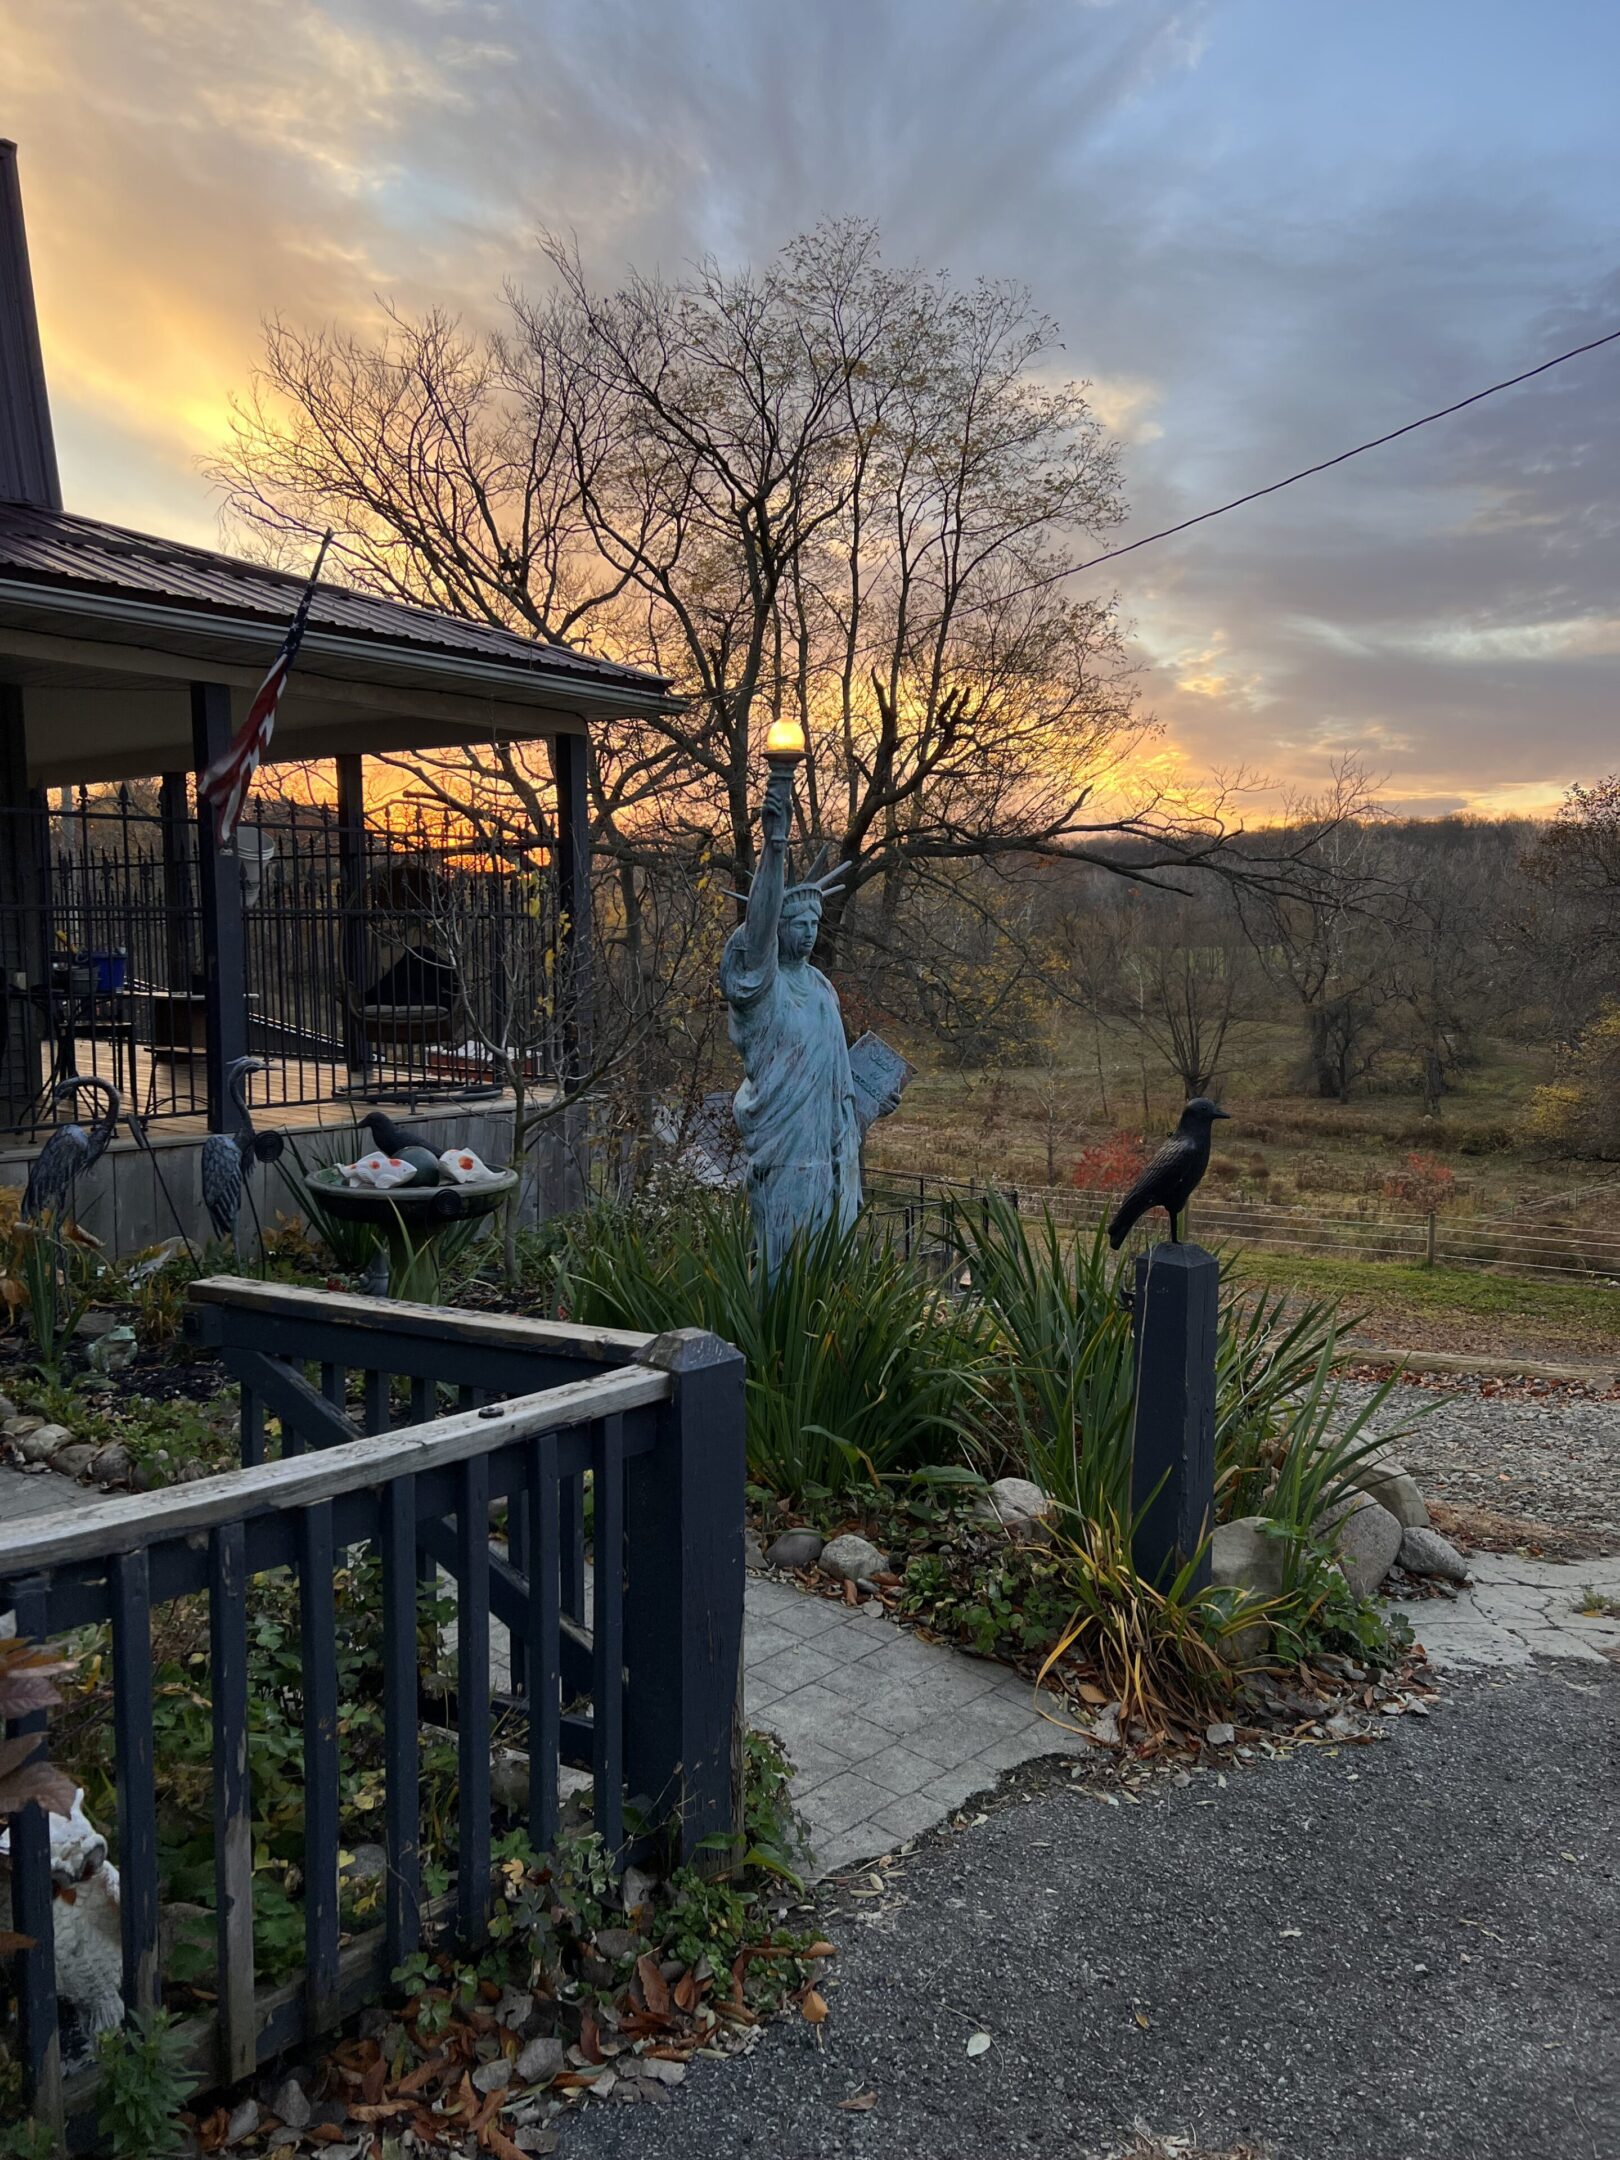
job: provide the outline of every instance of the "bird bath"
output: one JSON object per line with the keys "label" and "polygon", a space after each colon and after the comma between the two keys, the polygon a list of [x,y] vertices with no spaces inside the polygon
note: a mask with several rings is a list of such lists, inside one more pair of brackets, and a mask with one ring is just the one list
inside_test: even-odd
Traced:
{"label": "bird bath", "polygon": [[493,1214],[517,1187],[516,1173],[502,1172],[489,1183],[474,1185],[401,1186],[383,1190],[347,1185],[340,1170],[329,1166],[313,1171],[308,1179],[323,1208],[336,1218],[369,1226],[384,1239],[388,1256],[387,1296],[405,1301],[437,1303],[440,1295],[444,1240],[452,1230]]}

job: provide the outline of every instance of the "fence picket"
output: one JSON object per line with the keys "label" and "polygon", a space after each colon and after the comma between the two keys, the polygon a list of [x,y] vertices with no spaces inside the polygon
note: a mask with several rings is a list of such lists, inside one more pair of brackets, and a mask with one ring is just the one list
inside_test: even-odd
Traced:
{"label": "fence picket", "polygon": [[529,1581],[528,1630],[526,1667],[528,1722],[530,1839],[536,1851],[549,1850],[557,1834],[560,1691],[560,1508],[556,1435],[542,1434],[531,1443],[527,1500]]}
{"label": "fence picket", "polygon": [[336,2022],[338,2011],[339,1953],[339,1760],[333,1514],[331,1501],[323,1499],[303,1508],[299,1522],[299,1580],[304,1709],[305,1854],[304,1881],[307,2004],[311,2029],[319,2031]]}
{"label": "fence picket", "polygon": [[[17,1960],[17,2011],[25,2096],[45,2122],[59,2131],[62,2119],[62,2072],[55,1968],[54,1903],[48,1814],[43,1806],[32,1802],[10,1822],[13,1919],[17,1931],[32,1939]],[[36,1641],[48,1632],[47,1578],[36,1575],[18,1582],[12,1597],[18,1634]],[[47,1730],[47,1714],[43,1709],[8,1720],[8,1738]]]}
{"label": "fence picket", "polygon": [[472,1945],[482,1941],[487,1930],[491,1856],[490,1811],[490,1742],[489,1467],[487,1455],[464,1460],[458,1471],[457,1519],[458,1575],[457,1625],[458,1817],[458,1927],[463,1938]]}
{"label": "fence picket", "polygon": [[622,1417],[610,1416],[599,1421],[593,1436],[594,1641],[592,1698],[594,1823],[610,1855],[619,1855],[624,1835],[624,1772],[624,1474]]}
{"label": "fence picket", "polygon": [[160,1996],[159,1939],[159,1894],[154,1756],[149,1554],[143,1549],[114,1556],[109,1572],[112,1606],[112,1666],[113,1670],[124,1994],[126,2002],[140,2015],[156,2010]]}
{"label": "fence picket", "polygon": [[245,1536],[241,1522],[217,1526],[210,1540],[210,1656],[214,1747],[214,1809],[217,1973],[222,2069],[232,2081],[248,2076],[256,2065],[257,2024],[254,2006],[251,1797],[249,1772]]}
{"label": "fence picket", "polygon": [[420,1756],[418,1691],[416,1527],[415,1480],[403,1477],[389,1482],[382,1501],[384,1750],[385,1756],[385,1847],[387,1855],[386,1914],[390,1963],[395,1966],[419,1947],[421,1883],[420,1852]]}

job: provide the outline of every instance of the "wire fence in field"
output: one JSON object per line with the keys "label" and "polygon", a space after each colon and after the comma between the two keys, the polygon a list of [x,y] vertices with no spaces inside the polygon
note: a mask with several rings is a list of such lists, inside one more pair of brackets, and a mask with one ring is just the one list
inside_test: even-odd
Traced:
{"label": "wire fence in field", "polygon": [[[1195,1195],[1185,1217],[1184,1236],[1202,1243],[1281,1253],[1477,1270],[1539,1279],[1620,1284],[1620,1232],[1559,1227],[1545,1222],[1523,1227],[1501,1222],[1451,1222],[1436,1214],[1401,1217],[1327,1216],[1300,1209],[1224,1198],[1206,1188]],[[1098,1190],[948,1180],[928,1175],[878,1169],[868,1173],[868,1204],[890,1223],[891,1234],[911,1252],[937,1244],[949,1207],[982,1205],[988,1194],[1000,1194],[1027,1217],[1049,1212],[1056,1222],[1089,1233],[1112,1213],[1120,1195]],[[1140,1239],[1151,1226],[1140,1226],[1132,1238]]]}

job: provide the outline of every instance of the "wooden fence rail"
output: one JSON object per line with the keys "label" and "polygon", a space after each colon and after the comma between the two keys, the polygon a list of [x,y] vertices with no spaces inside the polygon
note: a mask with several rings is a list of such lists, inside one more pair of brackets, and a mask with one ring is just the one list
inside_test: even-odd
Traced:
{"label": "wooden fence rail", "polygon": [[[1592,1230],[1417,1216],[1336,1216],[1223,1197],[1217,1189],[1203,1188],[1193,1197],[1186,1232],[1208,1243],[1263,1251],[1507,1272],[1535,1280],[1606,1281],[1620,1280],[1620,1235]],[[1067,1187],[1016,1187],[937,1178],[924,1174],[878,1171],[868,1176],[868,1203],[908,1251],[936,1242],[948,1207],[982,1205],[988,1193],[998,1193],[1029,1217],[1049,1211],[1055,1221],[1088,1233],[1111,1214],[1119,1194]]]}
{"label": "wooden fence rail", "polygon": [[[164,1771],[153,1750],[152,1613],[175,1598],[207,1598],[214,1765],[214,1878],[219,1987],[216,2015],[196,2025],[194,2059],[203,2081],[233,2081],[293,2043],[331,2029],[422,1942],[425,1919],[420,1843],[418,1585],[448,1574],[456,1592],[455,1701],[459,1792],[453,1923],[459,1939],[476,1945],[485,1931],[491,1882],[491,1626],[507,1631],[514,1685],[502,1701],[527,1721],[529,1839],[544,1850],[557,1834],[560,1765],[589,1770],[596,1828],[622,1860],[627,1812],[666,1831],[679,1858],[734,1824],[734,1731],[742,1628],[744,1467],[742,1357],[695,1329],[649,1338],[223,1279],[195,1284],[190,1328],[240,1382],[242,1467],[207,1479],[27,1521],[0,1539],[0,1604],[31,1637],[111,1626],[124,2001],[136,2013],[156,2006],[161,1994],[158,1811]],[[304,1975],[273,1991],[255,1986],[248,1682],[248,1590],[254,1576],[291,1568],[299,1584],[306,1818]],[[334,1572],[368,1548],[382,1563],[385,1924],[346,1945],[339,1921],[340,1712]],[[46,2122],[82,2119],[83,2091],[63,2090],[47,1823],[36,1805],[16,1821],[11,1862],[16,1912],[36,1941],[16,1959],[25,2096]],[[490,1548],[493,1501],[508,1504],[506,1551]],[[584,1524],[586,1477],[594,1510],[588,1611]]]}

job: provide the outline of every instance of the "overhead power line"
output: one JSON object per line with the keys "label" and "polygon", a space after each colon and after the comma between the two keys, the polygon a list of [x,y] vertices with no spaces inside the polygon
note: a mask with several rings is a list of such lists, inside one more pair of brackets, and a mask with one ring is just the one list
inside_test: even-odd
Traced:
{"label": "overhead power line", "polygon": [[1620,327],[1392,430],[1180,522],[1052,574],[1019,591],[1031,591],[1060,578],[1100,566],[1279,491],[1457,413],[1501,392],[1529,381],[1572,359],[1620,340]]}

